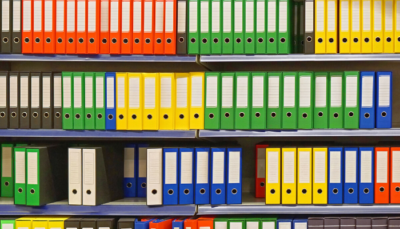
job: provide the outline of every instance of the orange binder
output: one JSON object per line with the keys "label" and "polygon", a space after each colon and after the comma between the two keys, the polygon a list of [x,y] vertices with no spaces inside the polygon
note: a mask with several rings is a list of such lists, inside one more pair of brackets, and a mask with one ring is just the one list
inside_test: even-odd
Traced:
{"label": "orange binder", "polygon": [[32,0],[23,0],[22,3],[22,36],[23,40],[22,45],[22,53],[31,53],[33,52],[33,48],[32,41],[33,43],[32,36],[32,24],[33,26],[32,19]]}
{"label": "orange binder", "polygon": [[55,37],[55,15],[56,10],[55,6],[56,0],[45,0],[44,7],[44,53],[50,54],[54,54],[56,50],[55,49],[55,42],[56,44]]}
{"label": "orange binder", "polygon": [[177,18],[176,13],[176,5],[177,1],[175,0],[165,0],[165,36],[164,41],[165,39],[164,45],[165,43],[165,49],[164,53],[167,54],[176,54],[176,22]]}
{"label": "orange binder", "polygon": [[198,218],[198,227],[201,228],[213,229],[214,219],[216,217],[210,216],[203,216]]}
{"label": "orange binder", "polygon": [[143,14],[142,15],[143,8],[143,4],[142,0],[133,0],[133,9],[132,13],[133,15],[132,19],[133,19],[132,44],[132,53],[135,54],[142,54],[143,52],[142,43],[143,45],[143,18],[142,20]]}
{"label": "orange binder", "polygon": [[77,36],[76,51],[77,54],[86,54],[87,52],[87,15],[87,0],[77,0],[76,17],[76,32]]}
{"label": "orange binder", "polygon": [[76,10],[76,0],[67,0],[66,15],[66,39],[67,37],[66,46],[66,53],[69,54],[75,54],[76,52],[76,22],[75,18]]}
{"label": "orange binder", "polygon": [[154,47],[153,42],[154,44],[154,31],[155,27],[154,18],[155,20],[154,13],[155,9],[154,5],[154,0],[144,0],[143,15],[144,13],[143,22],[143,34],[144,38],[143,49],[143,54],[153,54],[154,52]]}
{"label": "orange binder", "polygon": [[101,1],[100,6],[100,39],[99,50],[100,54],[109,54],[110,52],[110,44],[109,23],[109,13],[110,15],[109,8],[109,0],[99,0]]}
{"label": "orange binder", "polygon": [[33,11],[32,15],[33,21],[33,39],[34,37],[33,46],[33,53],[43,53],[44,49],[43,40],[43,7],[44,3],[42,2],[45,0],[34,0],[33,3]]}
{"label": "orange binder", "polygon": [[155,35],[154,50],[154,54],[164,54],[164,4],[165,0],[155,0]]}
{"label": "orange binder", "polygon": [[390,203],[392,203],[399,204],[400,202],[400,153],[400,147],[391,147],[390,154]]}
{"label": "orange binder", "polygon": [[110,37],[111,41],[110,46],[110,54],[120,54],[121,52],[121,33],[120,35],[121,28],[120,24],[121,20],[121,13],[120,15],[121,9],[121,0],[111,0],[110,3]]}
{"label": "orange binder", "polygon": [[100,5],[100,1],[94,0],[88,0],[87,15],[87,41],[88,39],[87,46],[87,53],[90,54],[99,54],[99,31]]}
{"label": "orange binder", "polygon": [[184,229],[198,229],[198,221],[197,217],[191,217],[193,218],[186,219],[184,222]]}
{"label": "orange binder", "polygon": [[132,6],[132,1],[130,0],[122,0],[121,24],[121,54],[131,54],[132,52],[132,28],[131,24],[132,20],[132,15],[131,11],[132,9],[131,4]]}
{"label": "orange binder", "polygon": [[378,204],[388,204],[389,202],[389,151],[389,147],[376,147],[375,150],[375,203]]}
{"label": "orange binder", "polygon": [[55,17],[55,40],[56,38],[55,47],[55,53],[60,54],[65,54],[66,52],[66,36],[65,32],[66,22],[66,0],[56,0],[56,11],[53,11],[58,13],[54,13],[53,17]]}
{"label": "orange binder", "polygon": [[172,229],[172,224],[173,218],[166,218],[162,220],[155,220],[150,222],[149,224],[149,228],[154,229]]}

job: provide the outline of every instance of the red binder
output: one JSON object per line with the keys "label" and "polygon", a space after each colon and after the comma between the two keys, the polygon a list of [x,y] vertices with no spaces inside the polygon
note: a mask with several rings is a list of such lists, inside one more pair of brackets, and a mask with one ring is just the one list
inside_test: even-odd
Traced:
{"label": "red binder", "polygon": [[214,218],[216,217],[212,216],[202,216],[198,218],[198,228],[202,228],[213,229],[214,227]]}
{"label": "red binder", "polygon": [[157,220],[151,221],[149,224],[149,228],[154,229],[172,229],[172,224],[173,218],[167,218],[165,219],[161,221],[161,219],[158,223]]}
{"label": "red binder", "polygon": [[94,0],[88,0],[87,27],[87,40],[88,38],[87,47],[87,53],[92,54],[99,54],[99,31],[100,5],[100,1]]}
{"label": "red binder", "polygon": [[390,156],[389,153],[389,147],[376,147],[375,150],[375,203],[384,204],[388,204],[389,202],[389,179],[390,181],[389,172],[389,168],[390,170],[389,163]]}
{"label": "red binder", "polygon": [[167,54],[176,54],[176,22],[177,18],[176,14],[177,6],[176,8],[177,1],[175,0],[165,0],[165,35],[164,39],[165,49],[164,53]]}
{"label": "red binder", "polygon": [[255,148],[256,158],[256,168],[255,175],[256,173],[255,192],[255,197],[258,198],[265,198],[265,181],[266,169],[265,171],[266,161],[265,157],[266,155],[266,149],[268,145],[257,144]]}
{"label": "red binder", "polygon": [[55,23],[55,39],[56,37],[55,48],[56,49],[55,53],[60,54],[65,54],[66,52],[66,35],[65,31],[66,25],[66,0],[56,0],[56,12],[54,16],[52,16],[56,18]]}
{"label": "red binder", "polygon": [[23,0],[22,3],[22,36],[23,40],[22,45],[22,53],[32,53],[33,51],[33,47],[32,42],[33,44],[32,35],[32,24],[33,26],[32,19],[32,0]]}
{"label": "red binder", "polygon": [[154,52],[154,28],[155,30],[154,15],[155,7],[154,0],[144,0],[143,15],[144,13],[143,20],[143,35],[144,39],[143,48],[143,54],[153,54]]}
{"label": "red binder", "polygon": [[77,24],[76,29],[77,39],[76,48],[77,46],[76,52],[79,54],[86,54],[87,52],[87,0],[77,0],[76,22]]}
{"label": "red binder", "polygon": [[132,28],[131,24],[132,20],[132,12],[131,14],[132,8],[132,4],[131,0],[122,0],[121,19],[121,54],[131,54],[132,52]]}
{"label": "red binder", "polygon": [[100,6],[100,41],[99,48],[100,54],[109,54],[110,52],[110,43],[109,24],[109,16],[110,12],[109,10],[110,4],[109,0],[99,0],[101,1]]}
{"label": "red binder", "polygon": [[76,0],[67,0],[66,17],[66,35],[67,39],[66,44],[66,53],[69,54],[75,54],[76,52],[76,16],[75,18],[76,10]]}
{"label": "red binder", "polygon": [[43,1],[45,0],[34,0],[33,3],[33,11],[32,15],[33,21],[33,39],[34,37],[33,46],[33,53],[43,53],[44,49],[43,40]]}
{"label": "red binder", "polygon": [[55,26],[56,4],[56,0],[45,0],[44,5],[44,53],[50,54],[54,54],[56,50],[55,49],[55,42],[56,44],[55,35]]}
{"label": "red binder", "polygon": [[142,54],[143,52],[142,43],[143,45],[143,13],[142,15],[143,9],[143,4],[142,0],[133,0],[133,11],[132,9],[133,18],[132,41],[133,39],[132,46],[132,53],[135,54]]}
{"label": "red binder", "polygon": [[184,221],[184,229],[198,229],[198,219],[194,217],[187,219]]}
{"label": "red binder", "polygon": [[155,35],[154,50],[154,54],[164,54],[164,4],[165,0],[155,0]]}
{"label": "red binder", "polygon": [[121,33],[120,35],[121,27],[120,23],[121,21],[121,0],[111,0],[110,5],[110,37],[111,41],[110,46],[110,54],[120,54],[121,52]]}
{"label": "red binder", "polygon": [[390,160],[390,203],[396,203],[396,204],[400,203],[400,147],[391,147]]}

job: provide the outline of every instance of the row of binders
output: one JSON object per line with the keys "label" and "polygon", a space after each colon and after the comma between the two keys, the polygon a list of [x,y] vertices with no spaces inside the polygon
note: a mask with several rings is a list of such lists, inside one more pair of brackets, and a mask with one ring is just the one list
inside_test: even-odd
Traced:
{"label": "row of binders", "polygon": [[398,164],[400,160],[400,147],[341,147],[337,146],[329,147],[277,147],[259,144],[256,148],[256,197],[265,197],[266,204],[382,204],[400,204],[400,170]]}

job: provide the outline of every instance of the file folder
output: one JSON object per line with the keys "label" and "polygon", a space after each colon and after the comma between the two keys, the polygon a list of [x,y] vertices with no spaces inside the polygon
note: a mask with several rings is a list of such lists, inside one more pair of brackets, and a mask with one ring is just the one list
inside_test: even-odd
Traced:
{"label": "file folder", "polygon": [[0,74],[0,129],[5,129],[9,128],[9,121],[10,97],[10,77],[8,72],[6,71],[1,71]]}
{"label": "file folder", "polygon": [[[313,129],[314,111],[314,94],[316,89],[315,84],[315,77],[313,72],[298,72],[299,80],[299,93],[298,97],[299,101],[298,106],[298,129]],[[296,118],[296,116],[293,117]]]}
{"label": "file folder", "polygon": [[33,10],[32,11],[33,5],[32,0],[22,0],[22,20],[21,18],[22,24],[22,37],[23,41],[22,46],[22,53],[33,53],[33,24],[32,20]]}
{"label": "file folder", "polygon": [[278,44],[278,53],[281,54],[288,54],[292,52],[292,27],[293,29],[292,22],[292,6],[293,2],[292,1],[284,0],[278,0],[279,4],[278,9],[279,7],[278,16],[279,14],[278,29],[279,27],[278,36],[279,39]]}
{"label": "file folder", "polygon": [[359,125],[360,129],[370,129],[375,128],[375,98],[376,90],[375,86],[376,82],[375,77],[375,72],[360,72],[360,113],[359,117],[360,121]]}
{"label": "file folder", "polygon": [[128,146],[124,148],[124,197],[136,197],[137,195],[137,174],[138,158],[138,154],[136,145],[132,144],[129,144]]}
{"label": "file folder", "polygon": [[173,73],[159,73],[160,77],[160,130],[174,130],[175,126],[174,122],[175,120],[176,97],[176,93],[175,74]]}
{"label": "file folder", "polygon": [[253,4],[254,4],[254,15],[255,13],[254,20],[254,35],[253,42],[255,46],[255,48],[254,53],[259,54],[266,54],[267,52],[267,29],[268,17],[265,12],[268,12],[267,4],[268,6],[268,1],[264,0],[255,0]]}
{"label": "file folder", "polygon": [[176,54],[176,27],[177,21],[176,8],[177,0],[166,0],[165,3],[165,26],[164,43],[165,41],[164,50],[164,54]]}
{"label": "file folder", "polygon": [[361,36],[361,31],[360,26],[362,19],[361,21],[360,4],[360,0],[350,0],[351,16],[351,20],[350,25],[351,23],[350,34],[350,42],[351,40],[350,47],[350,53],[361,53],[361,44],[360,40]]}
{"label": "file folder", "polygon": [[[244,33],[244,41],[243,39],[244,45],[244,53],[249,54],[255,54],[255,41],[256,43],[255,36],[255,22],[256,16],[255,18],[256,1],[252,0],[245,0],[244,3]],[[261,19],[265,18],[265,14]]]}
{"label": "file folder", "polygon": [[175,129],[178,130],[189,130],[189,123],[190,115],[189,111],[190,111],[189,107],[190,97],[191,93],[190,92],[191,85],[190,80],[190,74],[188,73],[177,73],[175,74],[176,82],[176,99],[175,124]]}
{"label": "file folder", "polygon": [[159,113],[160,101],[160,78],[158,73],[143,73],[142,75],[144,79],[144,104],[143,113],[144,117],[143,124],[143,130],[158,130],[160,121]]}
{"label": "file folder", "polygon": [[110,29],[110,54],[120,54],[121,52],[121,15],[118,13],[121,12],[121,0],[110,0]]}
{"label": "file folder", "polygon": [[384,19],[383,44],[383,52],[386,53],[394,53],[394,27],[393,29],[394,21],[393,13],[394,11],[394,1],[390,0],[385,0],[383,1],[384,7],[384,17],[383,21]]}
{"label": "file folder", "polygon": [[162,187],[163,193],[163,205],[178,205],[178,198],[179,194],[178,185],[178,173],[179,155],[178,148],[163,148],[163,156],[161,160],[164,158],[163,167],[163,189]]}
{"label": "file folder", "polygon": [[267,127],[266,118],[267,120],[267,102],[266,97],[267,73],[259,72],[252,72],[251,74],[252,90],[252,94],[251,98],[252,98],[251,108],[250,129],[266,129]]}
{"label": "file folder", "polygon": [[67,4],[67,0],[56,0],[56,9],[52,12],[56,12],[53,17],[55,18],[54,24],[55,24],[54,30],[55,38],[54,36],[55,49],[55,53],[60,54],[65,54],[66,52],[66,42],[68,42],[66,36],[66,25],[67,25],[66,21],[67,17],[66,16],[67,12],[66,9]]}
{"label": "file folder", "polygon": [[360,168],[359,173],[359,203],[362,204],[370,204],[374,203],[374,173],[375,175],[374,168],[374,148],[372,147],[360,147],[359,150],[359,164]]}
{"label": "file folder", "polygon": [[92,0],[88,0],[88,4],[87,27],[87,53],[90,54],[99,54],[99,50],[100,38],[99,33],[100,25],[99,27],[100,19],[100,14],[99,16],[100,10],[100,1]]}
{"label": "file folder", "polygon": [[328,73],[326,72],[316,72],[315,75],[315,84],[314,111],[313,115],[314,119],[313,123],[315,129],[327,129],[328,127],[329,115],[329,108],[328,104],[329,98],[329,86]]}
{"label": "file folder", "polygon": [[328,157],[329,155],[328,164],[329,168],[328,173],[329,178],[328,187],[328,204],[343,204],[344,193],[343,182],[344,184],[343,177],[343,170],[344,172],[343,166],[344,162],[343,157],[343,147],[328,147]]}
{"label": "file folder", "polygon": [[82,148],[73,147],[68,149],[68,204],[71,205],[82,205],[82,152]]}
{"label": "file folder", "polygon": [[344,119],[343,115],[344,111],[344,92],[343,73],[341,72],[330,72],[329,75],[330,87],[330,91],[329,122],[329,128],[332,129],[339,129],[343,128]]}
{"label": "file folder", "polygon": [[389,190],[390,196],[390,203],[394,204],[396,203],[400,203],[400,193],[399,195],[400,187],[400,183],[399,179],[400,171],[397,165],[397,163],[399,160],[400,152],[400,148],[398,147],[391,147],[390,152],[390,169],[391,167],[390,176],[390,192]]}
{"label": "file folder", "polygon": [[321,54],[326,53],[326,39],[325,41],[326,35],[326,19],[327,17],[325,16],[326,8],[325,3],[328,1],[322,0],[315,0],[316,5],[315,8],[315,29],[316,27],[315,36],[316,41],[315,44],[315,53],[317,54]]}
{"label": "file folder", "polygon": [[20,91],[19,93],[20,87],[19,88],[20,83],[19,72],[10,72],[9,75],[10,75],[9,90],[9,118],[9,128],[12,129],[18,129],[19,127],[20,101]]}
{"label": "file folder", "polygon": [[178,4],[177,11],[177,46],[176,53],[179,54],[187,54],[188,43],[186,39],[188,38],[187,31],[187,4],[188,0],[177,0],[177,6]]}
{"label": "file folder", "polygon": [[326,26],[326,53],[338,53],[338,43],[337,39],[338,35],[338,28],[337,24],[338,18],[337,20],[338,11],[337,13],[338,4],[338,0],[328,0],[326,3],[326,21],[327,25]]}
{"label": "file folder", "polygon": [[77,3],[76,10],[76,37],[77,41],[76,46],[76,53],[79,54],[83,54],[87,53],[87,17],[88,19],[87,10],[87,0],[76,0],[76,5]]}
{"label": "file folder", "polygon": [[217,72],[206,72],[205,75],[205,109],[204,113],[205,113],[204,129],[221,129],[221,73]]}
{"label": "file folder", "polygon": [[229,204],[241,204],[242,202],[242,148],[228,148],[227,151],[227,187],[226,185],[227,190],[227,194],[226,203]]}
{"label": "file folder", "polygon": [[209,204],[210,202],[210,198],[209,171],[210,171],[209,167],[210,149],[208,148],[195,148],[195,170],[196,168],[195,177],[195,183],[194,192],[195,190],[194,199],[195,197],[194,202],[196,204]]}
{"label": "file folder", "polygon": [[85,72],[84,75],[84,89],[85,87],[84,94],[85,103],[84,114],[84,129],[87,130],[94,130],[95,128],[95,123],[96,119],[95,115],[96,93],[95,85],[96,83],[96,79],[95,72]]}
{"label": "file folder", "polygon": [[198,0],[188,0],[189,6],[188,5],[189,10],[188,15],[188,37],[189,41],[188,42],[187,53],[190,54],[199,54],[200,52],[199,39],[199,21],[200,1]]}
{"label": "file folder", "polygon": [[33,31],[32,35],[34,40],[34,42],[32,42],[33,46],[33,53],[43,53],[43,12],[43,0],[35,0],[37,1],[33,1],[32,18],[33,19],[32,23]]}
{"label": "file folder", "polygon": [[147,205],[163,205],[163,184],[162,180],[163,176],[163,155],[162,148],[148,148],[147,151],[147,179],[148,177],[147,184],[147,194],[146,192],[147,200],[146,198]]}
{"label": "file folder", "polygon": [[19,84],[19,95],[20,99],[19,103],[20,111],[21,114],[19,118],[19,128],[22,129],[30,129],[31,117],[30,119],[31,102],[29,97],[31,93],[31,74],[28,72],[20,72],[19,79],[20,77]]}
{"label": "file folder", "polygon": [[43,26],[44,30],[43,35],[43,53],[47,53],[54,54],[56,50],[55,41],[56,43],[55,37],[56,19],[55,21],[56,4],[57,0],[44,0],[44,11]]}
{"label": "file folder", "polygon": [[155,19],[154,26],[155,30],[154,35],[154,54],[164,54],[164,36],[165,32],[164,23],[164,16],[165,18],[164,9],[165,0],[155,0],[155,13],[154,17]]}
{"label": "file folder", "polygon": [[234,88],[235,88],[234,73],[221,73],[222,82],[221,83],[222,87],[221,104],[221,129],[234,129],[235,115],[234,105],[236,97]]}
{"label": "file folder", "polygon": [[373,40],[372,33],[372,23],[373,23],[371,15],[372,15],[372,1],[368,0],[361,0],[361,16],[362,14],[361,21],[361,53],[372,53],[372,38]]}
{"label": "file folder", "polygon": [[315,36],[314,27],[314,0],[306,0],[304,6],[304,11],[303,9],[304,15],[304,53],[307,54],[314,54],[315,52],[315,43],[314,34]]}
{"label": "file folder", "polygon": [[[40,105],[42,109],[42,123],[40,128],[45,129],[53,129],[54,125],[54,121],[55,117],[53,113],[54,109],[55,100],[53,99],[55,98],[53,94],[54,88],[54,78],[53,73],[49,72],[44,72],[42,73],[41,88],[42,88],[41,95],[42,100]],[[59,100],[58,99],[57,104],[61,98],[61,91],[57,91],[60,96],[58,96]]]}
{"label": "file folder", "polygon": [[[14,54],[21,54],[22,50],[22,45],[21,26],[22,28],[21,17],[22,13],[21,6],[21,1],[19,0],[13,0],[11,4],[10,5],[10,9],[12,9],[12,17],[15,13],[15,15],[20,15],[20,17],[16,17],[15,21],[13,16],[12,21],[10,25],[12,32],[10,35],[11,52]],[[11,21],[11,16],[10,19]]]}
{"label": "file folder", "polygon": [[131,23],[136,21],[133,20],[134,13],[130,11],[135,10],[135,2],[130,0],[123,0],[119,3],[121,4],[120,13],[121,11],[120,26],[120,43],[121,45],[120,49],[121,54],[130,54],[133,52],[132,45],[134,42],[132,39],[133,32],[132,29],[134,25],[132,27]]}
{"label": "file folder", "polygon": [[116,125],[116,129],[119,130],[127,130],[128,128],[128,118],[127,120],[128,112],[128,104],[127,95],[129,90],[128,86],[127,73],[117,72],[116,75]]}
{"label": "file folder", "polygon": [[10,31],[12,19],[12,1],[8,0],[2,0],[1,3],[2,7],[0,9],[1,9],[2,19],[2,24],[0,32],[1,42],[2,40],[0,47],[1,53],[11,53],[11,31]]}
{"label": "file folder", "polygon": [[73,109],[74,119],[73,123],[74,129],[78,129],[80,130],[84,129],[85,122],[84,115],[85,99],[84,94],[85,96],[85,88],[84,73],[82,72],[74,72],[73,75]]}
{"label": "file folder", "polygon": [[[278,12],[278,0],[268,0],[267,13],[268,16],[267,21],[267,54],[277,54],[278,52],[278,23],[277,19],[279,15]],[[267,121],[267,125],[268,127],[268,123]]]}
{"label": "file folder", "polygon": [[62,121],[62,128],[65,129],[73,129],[74,127],[73,108],[73,87],[72,89],[73,82],[72,84],[73,78],[73,73],[71,72],[62,72],[62,90],[63,94],[62,99],[62,112],[63,116]]}
{"label": "file folder", "polygon": [[235,74],[236,96],[236,102],[234,107],[235,111],[235,129],[250,129],[251,121],[250,109],[252,100],[251,97],[252,93],[251,86],[252,84],[251,79],[251,73],[247,72],[238,72]]}
{"label": "file folder", "polygon": [[389,202],[389,192],[390,194],[389,185],[389,175],[390,177],[389,170],[390,163],[389,160],[390,157],[389,152],[389,147],[376,147],[375,150],[375,164],[374,168],[375,172],[375,188],[374,192],[375,196],[374,203],[377,204],[388,204]]}
{"label": "file folder", "polygon": [[281,129],[282,127],[282,104],[283,106],[282,100],[283,80],[282,73],[267,73],[268,80],[267,84],[268,92],[267,99],[268,97],[267,118],[267,129]]}
{"label": "file folder", "polygon": [[96,80],[94,85],[95,91],[95,118],[95,129],[98,130],[105,130],[106,126],[105,123],[106,117],[105,113],[106,107],[105,97],[106,99],[105,84],[105,72],[96,72],[95,75],[95,80]]}
{"label": "file folder", "polygon": [[143,77],[141,73],[128,73],[127,87],[129,96],[128,99],[128,113],[127,117],[128,121],[128,130],[143,130],[143,100],[144,102],[143,95],[144,95],[143,88],[144,90],[143,83]]}
{"label": "file folder", "polygon": [[139,144],[138,149],[139,156],[138,167],[138,175],[137,192],[137,196],[140,197],[146,197],[147,187],[147,146],[140,146]]}
{"label": "file folder", "polygon": [[244,52],[244,22],[243,24],[244,18],[244,1],[242,0],[233,0],[234,5],[233,6],[233,53],[236,54],[243,54]]}
{"label": "file folder", "polygon": [[14,171],[14,161],[13,152],[14,148],[13,144],[1,144],[1,197],[14,197],[14,176],[15,178]]}
{"label": "file folder", "polygon": [[281,149],[279,148],[266,148],[266,178],[265,189],[266,193],[265,196],[265,200],[266,204],[281,204]]}
{"label": "file folder", "polygon": [[376,115],[376,128],[392,128],[392,72],[376,72],[377,80],[377,84],[376,88],[377,92],[377,96]]}
{"label": "file folder", "polygon": [[30,127],[32,129],[40,129],[42,125],[42,95],[41,97],[42,89],[42,76],[40,72],[32,72],[31,75],[31,79],[30,90],[31,94],[29,96],[30,101],[31,105],[31,110],[29,115],[31,116],[31,120]]}
{"label": "file folder", "polygon": [[108,130],[116,130],[116,110],[115,106],[116,100],[115,96],[116,86],[115,87],[116,79],[116,73],[114,72],[106,72],[105,75],[105,96],[106,100],[105,105],[106,106],[105,113],[105,129]]}
{"label": "file folder", "polygon": [[75,54],[76,52],[76,15],[76,0],[66,0],[66,14],[65,18],[66,22],[66,54]]}
{"label": "file folder", "polygon": [[204,99],[203,101],[204,95],[204,72],[191,72],[190,74],[191,90],[190,88],[191,93],[190,112],[191,115],[190,120],[190,129],[204,129]]}
{"label": "file folder", "polygon": [[383,35],[384,29],[384,17],[383,19],[384,11],[384,7],[383,2],[385,1],[377,0],[372,0],[372,4],[373,8],[372,13],[372,18],[373,24],[372,31],[372,35],[374,39],[372,41],[372,52],[375,53],[382,53],[384,50],[384,43],[383,39],[384,39]]}
{"label": "file folder", "polygon": [[328,198],[327,191],[327,157],[327,148],[313,148],[313,204],[327,204],[327,196]]}
{"label": "file folder", "polygon": [[299,148],[297,149],[298,153],[297,158],[298,156],[297,165],[297,204],[311,204],[312,202],[312,176],[313,178],[312,169],[312,148]]}
{"label": "file folder", "polygon": [[344,186],[343,190],[344,196],[344,203],[349,204],[359,203],[358,202],[358,191],[359,179],[358,172],[359,174],[358,156],[359,158],[358,148],[352,147],[345,147],[344,150],[344,165],[345,163],[344,170]]}
{"label": "file folder", "polygon": [[192,148],[179,148],[179,187],[178,185],[179,193],[178,195],[179,199],[179,204],[193,204],[194,202],[194,171],[195,166],[194,149]]}
{"label": "file folder", "polygon": [[350,53],[350,43],[351,45],[350,36],[350,8],[351,10],[350,1],[352,0],[339,0],[340,10],[339,9],[340,15],[340,28],[339,37],[340,41],[339,46],[339,53]]}
{"label": "file folder", "polygon": [[211,34],[210,23],[209,19],[211,18],[211,9],[212,9],[210,5],[211,1],[207,0],[199,0],[200,7],[199,8],[199,25],[198,29],[200,30],[199,35],[199,54],[210,54],[211,52]]}
{"label": "file folder", "polygon": [[211,148],[211,186],[210,190],[211,198],[211,205],[224,204],[226,204],[227,191],[226,187],[227,183],[225,179],[226,179],[226,172],[227,170],[225,166],[226,158],[226,149],[224,148]]}
{"label": "file folder", "polygon": [[222,45],[223,41],[222,36],[223,23],[222,18],[223,10],[222,12],[223,5],[223,1],[216,0],[212,0],[211,3],[211,17],[210,15],[211,21],[210,23],[211,27],[211,35],[210,39],[211,49],[211,54],[222,54]]}
{"label": "file folder", "polygon": [[299,80],[297,72],[282,72],[283,82],[283,95],[282,118],[282,129],[297,129],[298,125],[298,119],[296,118],[298,113],[298,105],[299,101],[298,99],[299,91]]}
{"label": "file folder", "polygon": [[99,7],[100,12],[99,14],[100,20],[99,18],[100,28],[99,37],[100,41],[99,46],[99,50],[100,54],[109,54],[110,52],[110,27],[109,23],[110,11],[110,0],[100,0],[100,9]]}
{"label": "file folder", "polygon": [[360,72],[354,71],[350,72],[344,72],[345,88],[346,88],[345,93],[345,101],[346,101],[344,109],[344,128],[347,129],[358,129],[359,127],[359,112],[360,108],[359,101],[359,93],[360,95],[359,88],[360,85],[359,80],[360,76]]}
{"label": "file folder", "polygon": [[[54,129],[63,129],[63,121],[64,117],[63,114],[63,86],[63,77],[61,73],[54,73],[53,78],[53,85],[54,111],[53,118],[54,116]],[[70,87],[71,86],[67,87],[70,88]]]}
{"label": "file folder", "polygon": [[282,177],[283,175],[282,182],[282,204],[296,204],[297,202],[297,192],[296,194],[297,189],[296,184],[297,186],[297,170],[296,166],[297,158],[297,148],[293,148],[290,147],[286,148],[282,148]]}
{"label": "file folder", "polygon": [[233,54],[234,39],[233,33],[234,29],[234,25],[233,16],[234,18],[233,11],[234,7],[233,4],[234,0],[223,0],[222,3],[222,19],[221,17],[222,23],[222,54]]}

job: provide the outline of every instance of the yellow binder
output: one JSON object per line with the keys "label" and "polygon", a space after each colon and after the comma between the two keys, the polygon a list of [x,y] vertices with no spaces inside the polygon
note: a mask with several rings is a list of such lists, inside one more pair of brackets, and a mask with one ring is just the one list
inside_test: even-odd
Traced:
{"label": "yellow binder", "polygon": [[265,188],[266,193],[265,197],[265,200],[266,204],[280,204],[281,202],[281,171],[280,167],[281,163],[281,149],[279,148],[266,148],[266,165]]}
{"label": "yellow binder", "polygon": [[361,31],[360,27],[361,21],[360,4],[360,0],[350,0],[350,12],[351,18],[350,22],[351,26],[350,33],[350,53],[361,53],[361,40],[360,42],[361,36]]}
{"label": "yellow binder", "polygon": [[350,11],[349,9],[350,5],[349,0],[340,0],[340,11],[339,9],[340,17],[340,30],[339,35],[340,39],[339,48],[339,53],[350,53]]}
{"label": "yellow binder", "polygon": [[371,27],[372,21],[372,14],[371,7],[372,5],[371,0],[361,0],[362,7],[361,8],[361,26],[361,53],[372,53],[372,31]]}
{"label": "yellow binder", "polygon": [[159,73],[143,73],[144,83],[144,93],[143,126],[143,130],[159,130],[159,102],[160,98],[159,93]]}
{"label": "yellow binder", "polygon": [[117,103],[116,110],[116,129],[119,130],[127,130],[128,120],[127,115],[128,117],[128,107],[127,109],[128,103],[127,104],[128,99],[127,96],[128,92],[127,83],[127,73],[116,72],[116,105]]}
{"label": "yellow binder", "polygon": [[394,53],[394,29],[393,27],[394,23],[394,19],[393,10],[394,4],[393,0],[383,0],[384,4],[384,31],[383,41],[384,43],[384,48],[383,52],[386,53]]}
{"label": "yellow binder", "polygon": [[313,148],[313,204],[327,204],[327,148]]}
{"label": "yellow binder", "polygon": [[177,73],[175,74],[176,80],[176,101],[175,124],[175,129],[178,130],[189,130],[189,126],[190,114],[189,110],[190,98],[191,93],[190,92],[190,85],[191,87],[190,78],[190,74],[188,73]]}
{"label": "yellow binder", "polygon": [[384,9],[382,0],[372,0],[372,9],[373,7],[372,13],[373,17],[372,22],[373,20],[372,29],[372,34],[373,38],[372,43],[372,52],[375,53],[382,53],[383,51],[383,40],[382,42],[383,36],[383,27],[382,29],[383,23],[383,13]]}
{"label": "yellow binder", "polygon": [[326,53],[326,5],[325,7],[326,0],[316,0],[315,15],[316,19],[315,20],[315,39],[316,37],[315,44],[315,53],[320,54],[322,53]]}
{"label": "yellow binder", "polygon": [[37,218],[36,217],[32,217],[26,216],[28,217],[23,217],[16,219],[15,228],[18,229],[33,229],[32,227],[32,223],[33,219]]}
{"label": "yellow binder", "polygon": [[283,175],[282,182],[282,204],[295,204],[297,203],[296,192],[297,179],[296,173],[297,175],[296,163],[297,149],[295,148],[282,148],[282,177]]}
{"label": "yellow binder", "polygon": [[300,204],[312,204],[312,148],[298,148],[298,152],[297,169],[297,203]]}
{"label": "yellow binder", "polygon": [[337,39],[338,35],[337,34],[337,0],[328,0],[327,11],[327,27],[326,25],[327,31],[327,39],[326,37],[327,42],[326,49],[326,53],[337,53],[338,42]]}
{"label": "yellow binder", "polygon": [[49,229],[55,229],[55,228],[59,229],[63,229],[65,228],[64,225],[64,221],[68,219],[70,217],[60,216],[57,216],[53,217],[49,217],[48,224]]}
{"label": "yellow binder", "polygon": [[160,73],[160,130],[174,130],[175,107],[176,102],[175,81],[175,74],[173,73]]}
{"label": "yellow binder", "polygon": [[396,0],[395,0],[394,15],[394,33],[395,53],[400,53],[400,11],[398,14],[397,10],[399,6],[400,8],[400,1]]}
{"label": "yellow binder", "polygon": [[192,72],[190,73],[191,79],[191,90],[190,88],[191,93],[190,112],[190,129],[204,129],[204,72]]}
{"label": "yellow binder", "polygon": [[142,73],[128,73],[128,95],[129,93],[128,102],[128,130],[143,130],[143,92],[143,80]]}
{"label": "yellow binder", "polygon": [[49,229],[48,224],[48,218],[45,216],[39,216],[35,217],[32,221],[32,229]]}

